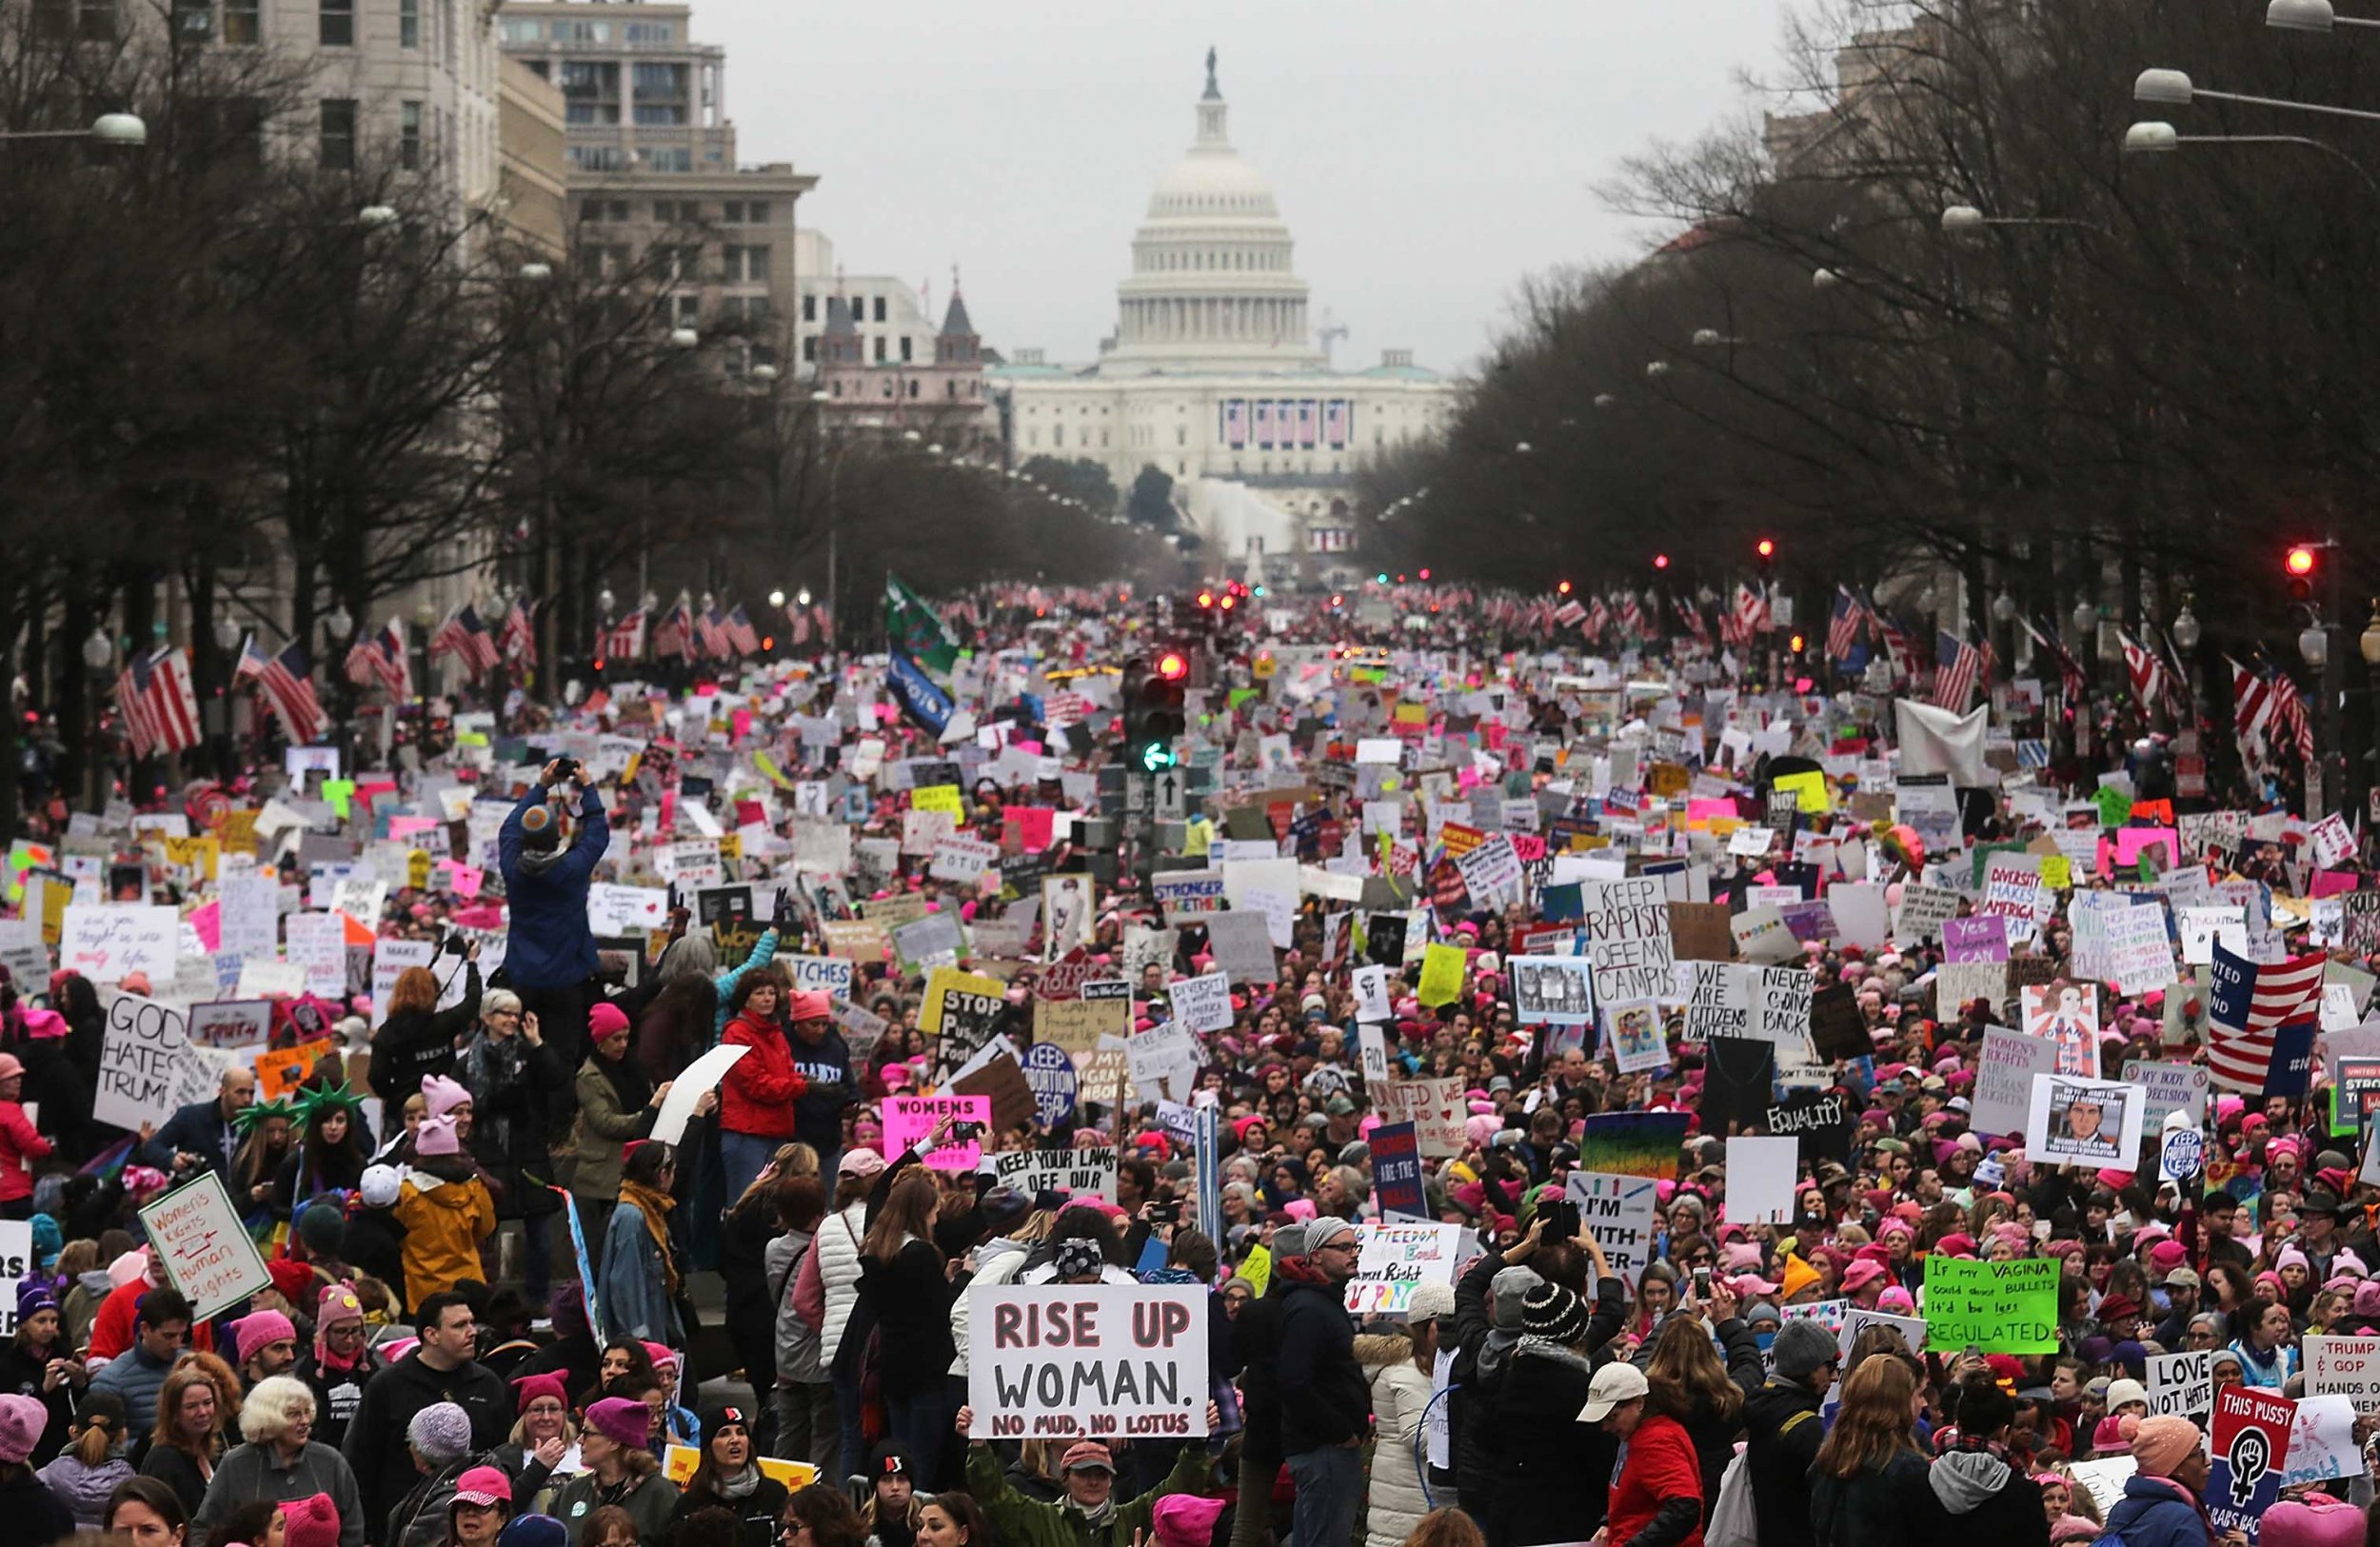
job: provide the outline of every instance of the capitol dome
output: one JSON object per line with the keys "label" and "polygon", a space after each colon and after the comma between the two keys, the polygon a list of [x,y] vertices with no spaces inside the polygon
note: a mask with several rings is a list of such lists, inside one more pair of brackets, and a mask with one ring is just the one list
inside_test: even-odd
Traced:
{"label": "capitol dome", "polygon": [[1119,286],[1120,314],[1115,345],[1101,364],[1102,370],[1120,373],[1301,371],[1317,368],[1324,358],[1308,342],[1308,288],[1292,269],[1293,241],[1268,180],[1241,157],[1229,140],[1226,103],[1220,92],[1210,50],[1204,93],[1196,104],[1195,144],[1158,181],[1133,242],[1133,273]]}

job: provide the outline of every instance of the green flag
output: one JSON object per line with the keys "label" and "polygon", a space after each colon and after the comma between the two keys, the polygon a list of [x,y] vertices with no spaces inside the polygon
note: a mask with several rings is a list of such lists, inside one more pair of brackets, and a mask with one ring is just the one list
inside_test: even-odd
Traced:
{"label": "green flag", "polygon": [[894,575],[887,572],[884,602],[884,624],[887,641],[894,649],[904,652],[927,671],[946,676],[955,664],[961,650],[958,641],[933,608]]}

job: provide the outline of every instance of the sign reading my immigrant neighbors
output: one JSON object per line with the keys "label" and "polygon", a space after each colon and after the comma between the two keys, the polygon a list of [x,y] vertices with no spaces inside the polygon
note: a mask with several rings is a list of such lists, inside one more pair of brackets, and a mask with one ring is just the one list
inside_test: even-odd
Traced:
{"label": "sign reading my immigrant neighbors", "polygon": [[970,1324],[975,1329],[967,1378],[977,1438],[1204,1437],[1209,1388],[1207,1289],[1193,1285],[1051,1284],[977,1284],[970,1288]]}
{"label": "sign reading my immigrant neighbors", "polygon": [[1937,1254],[1926,1258],[1924,1309],[1930,1345],[1936,1348],[1962,1348],[1972,1345],[1983,1352],[2023,1354],[2057,1351],[2057,1294],[2060,1264],[2056,1259],[2025,1259],[1993,1262],[1950,1258]]}

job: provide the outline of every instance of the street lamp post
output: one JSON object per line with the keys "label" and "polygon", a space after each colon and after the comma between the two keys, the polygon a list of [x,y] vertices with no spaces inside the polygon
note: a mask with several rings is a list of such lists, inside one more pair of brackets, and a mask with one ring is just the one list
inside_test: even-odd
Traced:
{"label": "street lamp post", "polygon": [[101,742],[99,727],[101,717],[100,687],[114,658],[114,645],[102,625],[95,625],[81,646],[81,655],[92,683],[86,721],[87,748],[86,766],[86,804],[94,813],[103,809],[104,803],[101,797],[102,772]]}
{"label": "street lamp post", "polygon": [[100,144],[137,148],[147,144],[147,129],[144,120],[130,112],[109,112],[98,116],[87,129],[0,132],[0,141],[86,139]]}
{"label": "street lamp post", "polygon": [[417,604],[414,614],[415,631],[421,653],[420,664],[416,677],[417,707],[419,722],[417,749],[426,759],[429,724],[428,701],[431,667],[430,641],[441,621],[436,607],[426,598]]}

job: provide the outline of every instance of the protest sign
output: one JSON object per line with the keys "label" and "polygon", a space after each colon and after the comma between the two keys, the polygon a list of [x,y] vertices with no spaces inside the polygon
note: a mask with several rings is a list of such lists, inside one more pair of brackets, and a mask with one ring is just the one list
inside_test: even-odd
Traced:
{"label": "protest sign", "polygon": [[1673,1181],[1678,1180],[1682,1146],[1690,1119],[1684,1112],[1616,1112],[1588,1115],[1579,1143],[1579,1168]]}
{"label": "protest sign", "polygon": [[[1353,984],[1357,999],[1357,1016],[1359,1021],[1384,1022],[1391,1019],[1393,1014],[1388,989],[1387,968],[1375,963],[1356,967],[1353,972]],[[1175,1011],[1179,1017],[1183,1013],[1178,1000]],[[1196,1026],[1201,1030],[1220,1030],[1220,1027]]]}
{"label": "protest sign", "polygon": [[1176,1021],[1194,1032],[1214,1033],[1229,1030],[1234,1021],[1230,980],[1220,971],[1176,981],[1167,989]]}
{"label": "protest sign", "polygon": [[1077,1100],[1078,1082],[1076,1070],[1067,1049],[1048,1041],[1038,1041],[1022,1053],[1020,1060],[1027,1084],[1034,1096],[1037,1118],[1044,1127],[1054,1127],[1071,1115]]}
{"label": "protest sign", "polygon": [[180,1008],[138,995],[111,991],[104,1000],[106,1024],[92,1114],[96,1121],[137,1133],[144,1121],[162,1127],[184,1101],[205,1098],[210,1090],[190,1091],[185,1072],[188,1043],[187,1016]]}
{"label": "protest sign", "polygon": [[1361,1319],[1379,1317],[1403,1319],[1414,1289],[1425,1282],[1452,1286],[1464,1229],[1458,1223],[1363,1221],[1358,1225],[1359,1255],[1356,1275],[1344,1287],[1345,1309]]}
{"label": "protest sign", "polygon": [[2286,1468],[2280,1484],[2285,1489],[2364,1476],[2366,1469],[2361,1446],[2355,1441],[2356,1408],[2344,1396],[2310,1396],[2296,1401]]}
{"label": "protest sign", "polygon": [[[992,1101],[985,1095],[894,1096],[883,1102],[883,1119],[886,1150],[896,1157],[926,1139],[939,1121],[945,1116],[987,1129],[992,1120]],[[979,1138],[951,1142],[923,1156],[924,1163],[934,1170],[948,1171],[971,1170],[979,1164],[982,1152]]]}
{"label": "protest sign", "polygon": [[136,1210],[149,1243],[172,1286],[189,1301],[198,1318],[203,1320],[272,1285],[271,1278],[248,1233],[219,1174],[207,1170],[176,1188],[153,1198]]}
{"label": "protest sign", "polygon": [[1004,1005],[1005,985],[994,978],[962,972],[953,967],[937,967],[929,976],[920,1014],[920,1028],[941,1039],[940,1065],[944,1077],[964,1064],[990,1038],[992,1025]]}
{"label": "protest sign", "polygon": [[135,903],[72,903],[66,906],[59,953],[59,968],[81,975],[95,985],[118,983],[134,972],[145,974],[155,984],[173,978],[180,936],[179,918],[174,907]]}
{"label": "protest sign", "polygon": [[1669,927],[1665,884],[1659,877],[1643,876],[1581,883],[1596,1002],[1608,1003],[1667,997],[1675,993],[1674,949]]}
{"label": "protest sign", "polygon": [[2303,1339],[2306,1390],[2310,1395],[2341,1395],[2350,1398],[2359,1409],[2380,1408],[2380,1337],[2328,1336],[2309,1333]]}
{"label": "protest sign", "polygon": [[1824,1158],[1848,1161],[1855,1120],[1848,1098],[1839,1092],[1799,1094],[1768,1107],[1764,1121],[1770,1135],[1792,1135],[1798,1141],[1800,1163],[1806,1167]]}
{"label": "protest sign", "polygon": [[1169,924],[1204,922],[1202,916],[1221,911],[1224,905],[1224,879],[1219,870],[1157,872],[1152,881],[1153,893]]}
{"label": "protest sign", "polygon": [[1935,1254],[1926,1257],[1924,1309],[1930,1344],[1936,1348],[1962,1348],[1972,1344],[1984,1352],[2024,1354],[2057,1352],[2057,1294],[2059,1263],[2055,1259],[1982,1261]]}
{"label": "protest sign", "polygon": [[1386,1121],[1413,1121],[1422,1156],[1449,1160],[1461,1154],[1467,1143],[1466,1127],[1469,1110],[1464,1096],[1465,1083],[1460,1076],[1407,1081],[1388,1081],[1380,1087],[1379,1105]]}
{"label": "protest sign", "polygon": [[1039,1285],[977,1283],[969,1288],[972,1337],[967,1387],[977,1438],[1104,1437],[1202,1438],[1209,1387],[1207,1289],[1195,1285]]}
{"label": "protest sign", "polygon": [[823,992],[834,998],[850,998],[855,979],[855,964],[852,961],[834,956],[815,956],[782,953],[775,958],[775,962],[790,979],[793,990]]}
{"label": "protest sign", "polygon": [[1233,983],[1260,984],[1276,982],[1279,968],[1269,926],[1263,914],[1245,910],[1228,910],[1208,914],[1200,921],[1205,924],[1214,962]]}
{"label": "protest sign", "polygon": [[1790,1052],[1815,1061],[1815,1050],[1810,1047],[1809,1028],[1814,989],[1814,974],[1806,969],[1777,966],[1765,966],[1755,969],[1754,1036],[1778,1046],[1782,1062]]}
{"label": "protest sign", "polygon": [[2211,1372],[2212,1349],[2206,1349],[2147,1357],[2147,1385],[2151,1416],[2178,1416],[2196,1419],[2211,1412],[2214,1389]]}
{"label": "protest sign", "polygon": [[[1055,1045],[1070,1055],[1086,1054],[1098,1046],[1101,1037],[1124,1037],[1131,1028],[1131,1002],[1127,999],[1104,1000],[1081,999],[1058,1002],[1036,999],[1033,1008],[1033,1034],[1037,1044]],[[1174,1001],[1179,1015],[1181,1001]]]}
{"label": "protest sign", "polygon": [[2020,990],[2022,1024],[2027,1034],[2050,1042],[2058,1050],[2054,1072],[2092,1081],[2099,1078],[2099,1044],[2100,1021],[2095,985],[2069,983],[2053,985],[2027,985]]}
{"label": "protest sign", "polygon": [[1702,1042],[1717,1038],[1749,1039],[1754,1038],[1751,973],[1755,969],[1735,962],[1696,961],[1689,963],[1693,979],[1689,987],[1684,1041]]}
{"label": "protest sign", "polygon": [[1426,1219],[1427,1211],[1417,1132],[1413,1122],[1376,1125],[1368,1137],[1375,1196],[1385,1218]]}
{"label": "protest sign", "polygon": [[2143,1123],[2144,1094],[2139,1086],[2068,1078],[2058,1074],[2035,1075],[2027,1128],[2027,1152],[2034,1164],[2062,1164],[2094,1171],[2111,1167],[2130,1170],[2137,1154]]}
{"label": "protest sign", "polygon": [[2218,1535],[2236,1529],[2244,1532],[2251,1543],[2258,1539],[2261,1519],[2278,1497],[2295,1419],[2295,1403],[2276,1393],[2235,1385],[2216,1393],[2211,1438],[2211,1467],[2204,1496],[2205,1513]]}
{"label": "protest sign", "polygon": [[1576,957],[1522,956],[1510,959],[1507,963],[1517,1017],[1524,1024],[1546,1023],[1566,1024],[1582,1023],[1592,1019],[1596,1005],[1590,962]]}
{"label": "protest sign", "polygon": [[1196,1083],[1200,1055],[1196,1040],[1188,1028],[1172,1021],[1127,1038],[1127,1059],[1136,1089],[1142,1100],[1186,1101]]}
{"label": "protest sign", "polygon": [[270,1029],[271,1003],[264,1000],[234,1000],[195,1003],[188,1010],[187,1031],[190,1041],[200,1046],[232,1050],[262,1046]]}
{"label": "protest sign", "polygon": [[1117,1152],[1111,1145],[1093,1148],[1043,1148],[998,1153],[992,1157],[995,1183],[1013,1186],[1032,1199],[1046,1194],[1114,1199],[1119,1161]]}
{"label": "protest sign", "polygon": [[1795,1138],[1735,1135],[1726,1140],[1726,1166],[1731,1184],[1722,1201],[1723,1219],[1729,1222],[1783,1224],[1793,1217],[1799,1141]]}
{"label": "protest sign", "polygon": [[2053,1072],[2056,1056],[2055,1046],[2011,1029],[1993,1026],[1985,1028],[1971,1117],[1973,1129],[1978,1134],[1997,1136],[2024,1134],[2030,1118],[2034,1076]]}
{"label": "protest sign", "polygon": [[[286,1100],[292,1096],[310,1075],[317,1061],[335,1051],[340,1044],[335,1037],[326,1037],[285,1048],[270,1049],[255,1053],[254,1065],[257,1077],[256,1098],[261,1103]],[[207,1050],[194,1048],[186,1058]]]}
{"label": "protest sign", "polygon": [[1574,1170],[1567,1175],[1564,1198],[1578,1208],[1581,1226],[1602,1249],[1613,1272],[1633,1284],[1651,1263],[1658,1184],[1652,1178]]}
{"label": "protest sign", "polygon": [[2209,1091],[2209,1072],[2205,1065],[2133,1060],[2122,1064],[2121,1080],[2139,1086],[2144,1094],[2143,1133],[2161,1131],[2168,1114],[2180,1110],[2192,1127],[2203,1125]]}
{"label": "protest sign", "polygon": [[1881,1326],[1899,1332],[1912,1353],[1922,1353],[1927,1346],[1927,1325],[1922,1319],[1866,1309],[1854,1305],[1845,1311],[1842,1324],[1837,1333],[1838,1348],[1847,1357],[1860,1333],[1872,1326]]}

